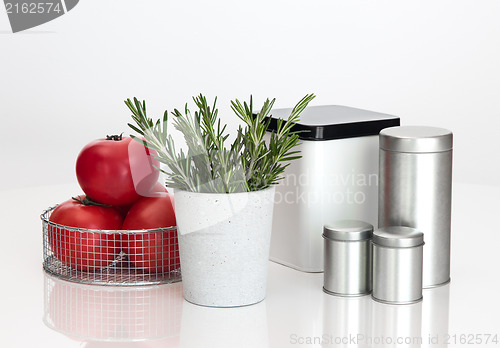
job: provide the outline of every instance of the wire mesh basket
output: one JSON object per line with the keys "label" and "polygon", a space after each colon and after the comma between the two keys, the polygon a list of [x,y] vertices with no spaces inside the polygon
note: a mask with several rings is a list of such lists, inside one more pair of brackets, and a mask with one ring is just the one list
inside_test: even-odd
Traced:
{"label": "wire mesh basket", "polygon": [[171,283],[181,280],[179,252],[176,227],[139,230],[98,230],[70,227],[54,223],[48,219],[55,206],[44,211],[41,215],[43,234],[43,267],[46,272],[61,279],[82,283],[108,285],[147,285]]}

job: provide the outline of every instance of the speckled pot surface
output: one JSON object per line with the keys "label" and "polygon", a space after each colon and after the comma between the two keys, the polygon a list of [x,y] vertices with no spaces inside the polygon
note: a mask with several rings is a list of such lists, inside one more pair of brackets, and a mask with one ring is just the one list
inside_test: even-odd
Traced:
{"label": "speckled pot surface", "polygon": [[226,194],[197,193],[182,191],[175,191],[175,208],[178,230],[181,266],[184,298],[188,301],[198,305],[218,307],[232,307],[249,305],[263,301],[266,293],[268,264],[275,190],[273,186],[267,189],[253,192]]}

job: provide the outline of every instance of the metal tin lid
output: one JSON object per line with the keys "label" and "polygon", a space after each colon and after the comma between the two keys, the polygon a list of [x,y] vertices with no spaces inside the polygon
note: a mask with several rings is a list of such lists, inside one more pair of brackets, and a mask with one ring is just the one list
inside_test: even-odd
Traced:
{"label": "metal tin lid", "polygon": [[453,136],[452,132],[446,129],[433,127],[421,126],[402,126],[400,127],[391,127],[385,129],[380,132],[379,139],[380,148],[389,151],[415,153],[421,153],[444,152],[452,149],[453,145]]}
{"label": "metal tin lid", "polygon": [[[400,121],[399,117],[345,106],[333,105],[325,105],[321,106],[312,106],[308,107],[301,113],[299,122],[294,126],[293,131],[300,131],[299,138],[306,140],[327,140],[340,139],[364,136],[378,135],[382,129],[400,125]],[[273,131],[277,130],[277,120],[282,119],[287,120],[292,110],[290,107],[286,109],[273,109],[270,116],[271,120],[267,131]]]}
{"label": "metal tin lid", "polygon": [[413,228],[402,226],[391,226],[377,229],[373,233],[372,242],[375,244],[386,247],[399,248],[406,248],[419,246],[424,243],[424,234],[421,232]]}
{"label": "metal tin lid", "polygon": [[324,230],[323,237],[326,238],[339,241],[360,241],[369,239],[372,237],[373,227],[371,224],[362,221],[352,220],[340,220],[324,226]]}

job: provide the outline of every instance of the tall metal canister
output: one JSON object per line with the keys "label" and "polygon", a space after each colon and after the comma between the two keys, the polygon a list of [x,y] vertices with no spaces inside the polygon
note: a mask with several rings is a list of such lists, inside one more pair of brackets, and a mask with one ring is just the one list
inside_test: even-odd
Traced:
{"label": "tall metal canister", "polygon": [[423,257],[423,287],[428,288],[447,283],[450,279],[451,202],[452,186],[452,158],[453,134],[448,130],[440,128],[419,126],[403,126],[387,128],[381,131],[379,137],[380,154],[379,161],[379,227],[396,226],[405,226],[415,228],[424,233],[426,244]]}

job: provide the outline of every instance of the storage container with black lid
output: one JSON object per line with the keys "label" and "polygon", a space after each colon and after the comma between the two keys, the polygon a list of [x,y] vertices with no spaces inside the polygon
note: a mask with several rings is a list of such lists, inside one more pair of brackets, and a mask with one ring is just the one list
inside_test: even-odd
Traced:
{"label": "storage container with black lid", "polygon": [[[378,133],[385,128],[400,125],[400,117],[343,106],[308,106],[302,113],[301,118],[293,130],[300,131],[301,144],[297,147],[301,152],[302,158],[291,162],[284,174],[284,179],[277,185],[275,202],[270,256],[271,260],[302,271],[323,272],[323,226],[338,220],[361,220],[376,226],[378,217]],[[271,111],[271,119],[267,136],[277,127],[277,119],[287,119],[292,109],[276,109]]]}

